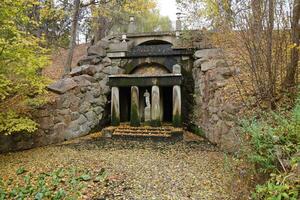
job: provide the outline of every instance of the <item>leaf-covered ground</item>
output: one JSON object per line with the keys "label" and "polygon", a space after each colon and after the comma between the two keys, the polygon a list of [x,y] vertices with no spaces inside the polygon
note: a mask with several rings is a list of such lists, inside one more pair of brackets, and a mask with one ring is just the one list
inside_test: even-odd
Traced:
{"label": "leaf-covered ground", "polygon": [[230,156],[218,151],[218,149],[202,140],[192,138],[177,142],[130,141],[112,140],[106,140],[99,138],[97,134],[69,142],[25,151],[0,155],[0,200],[2,188],[2,199],[13,199],[21,195],[30,199],[138,199],[198,199],[213,200],[238,199],[236,168],[238,161]]}

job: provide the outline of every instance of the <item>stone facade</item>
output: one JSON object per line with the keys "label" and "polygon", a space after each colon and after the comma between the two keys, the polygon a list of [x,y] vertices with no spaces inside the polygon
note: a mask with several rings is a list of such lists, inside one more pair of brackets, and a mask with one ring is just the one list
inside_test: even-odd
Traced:
{"label": "stone facade", "polygon": [[227,100],[228,94],[226,90],[226,85],[232,83],[233,76],[236,72],[234,68],[229,67],[224,58],[221,50],[217,49],[205,49],[196,51],[194,55],[195,58],[193,70],[194,88],[194,93],[195,101],[194,110],[192,114],[192,123],[204,131],[206,138],[211,142],[218,145],[224,150],[231,152],[233,152],[237,150],[239,146],[239,140],[236,122],[236,115],[239,110],[239,106],[234,102]]}
{"label": "stone facade", "polygon": [[[192,125],[204,131],[206,138],[211,142],[230,152],[237,151],[239,144],[238,132],[235,118],[240,107],[227,98],[226,86],[232,81],[235,70],[228,66],[221,51],[217,49],[204,49],[195,51],[193,68],[189,63],[193,61],[192,54],[188,51],[171,49],[170,45],[166,45],[166,56],[158,55],[146,56],[150,52],[138,51],[136,55],[131,55],[134,50],[130,50],[130,46],[138,46],[143,38],[144,43],[146,37],[137,37],[132,35],[125,49],[123,48],[124,42],[115,38],[101,40],[89,48],[86,56],[79,61],[78,66],[72,69],[69,77],[58,81],[47,87],[56,95],[54,101],[34,111],[33,117],[40,125],[39,130],[34,134],[17,134],[10,136],[0,135],[0,152],[24,149],[55,143],[88,134],[93,130],[100,129],[111,122],[117,126],[120,122],[120,102],[119,90],[115,84],[124,80],[124,74],[130,74],[136,72],[135,82],[131,83],[128,78],[127,82],[133,91],[132,104],[137,106],[131,108],[136,115],[130,117],[139,119],[139,107],[143,110],[144,106],[139,106],[139,88],[135,87],[137,83],[144,87],[151,87],[151,105],[149,105],[147,118],[151,118],[151,125],[160,127],[163,110],[161,94],[163,94],[157,84],[168,83],[168,86],[172,86],[173,96],[171,93],[169,103],[173,104],[173,111],[171,107],[173,126],[179,126],[183,125],[188,126]],[[144,77],[140,80],[138,76],[151,74],[158,70],[158,77]],[[161,38],[168,37],[167,42],[177,38],[171,34],[164,34]],[[116,83],[111,75],[121,75]],[[190,116],[181,120],[181,115],[186,115],[187,111]],[[192,104],[193,111],[185,109],[190,106],[184,104]],[[136,123],[131,125],[137,126],[141,122],[133,119]],[[112,89],[112,93],[108,84],[109,78]],[[154,35],[149,35],[149,39],[153,40]],[[194,83],[191,88],[189,80]],[[181,85],[181,77],[185,81]],[[160,76],[161,74],[167,75],[171,77]],[[110,99],[113,106],[110,108]],[[147,85],[148,81],[152,84]]]}
{"label": "stone facade", "polygon": [[97,57],[101,62],[95,65],[91,65],[92,61],[89,61],[89,65],[84,65],[73,68],[69,78],[62,79],[48,86],[49,90],[53,92],[55,96],[54,101],[34,110],[32,114],[35,121],[39,124],[39,128],[37,132],[32,134],[17,134],[9,136],[0,135],[0,152],[12,151],[31,148],[59,142],[88,134],[92,130],[99,128],[100,129],[105,124],[110,123],[107,120],[110,112],[108,104],[109,102],[110,88],[107,86],[108,76],[114,73],[114,69],[112,69],[110,58],[105,58]]}

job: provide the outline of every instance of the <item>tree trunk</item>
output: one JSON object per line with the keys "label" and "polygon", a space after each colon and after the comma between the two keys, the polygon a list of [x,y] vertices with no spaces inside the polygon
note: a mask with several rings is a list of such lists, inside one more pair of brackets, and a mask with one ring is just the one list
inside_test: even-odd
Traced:
{"label": "tree trunk", "polygon": [[300,30],[300,26],[299,22],[300,18],[300,0],[294,0],[293,11],[293,15],[291,23],[291,33],[292,31],[291,37],[293,45],[292,49],[291,50],[291,58],[290,62],[287,67],[286,71],[286,75],[284,85],[285,88],[293,87],[296,86],[296,75],[298,66],[299,58],[299,50]]}
{"label": "tree trunk", "polygon": [[268,0],[268,22],[267,39],[267,43],[266,60],[268,79],[268,90],[269,96],[268,98],[272,108],[273,107],[276,106],[272,104],[274,104],[275,86],[275,81],[274,83],[273,78],[274,70],[272,69],[273,61],[272,57],[273,43],[273,39],[274,19],[274,0]]}
{"label": "tree trunk", "polygon": [[68,56],[67,59],[64,69],[64,77],[68,76],[71,70],[71,66],[72,62],[74,49],[76,45],[77,28],[78,24],[79,13],[80,7],[80,0],[74,0],[74,3],[75,5],[72,20],[71,32],[71,36],[69,46]]}
{"label": "tree trunk", "polygon": [[107,17],[103,16],[99,16],[97,20],[97,26],[95,27],[96,29],[94,32],[94,38],[95,36],[94,41],[95,43],[105,37],[107,33],[109,28],[108,29],[109,25],[109,19]]}

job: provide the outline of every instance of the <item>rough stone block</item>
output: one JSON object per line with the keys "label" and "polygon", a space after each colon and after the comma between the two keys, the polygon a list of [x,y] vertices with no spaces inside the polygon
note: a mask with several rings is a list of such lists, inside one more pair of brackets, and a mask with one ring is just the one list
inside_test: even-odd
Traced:
{"label": "rough stone block", "polygon": [[87,65],[92,64],[90,65],[95,65],[99,64],[102,60],[102,58],[100,56],[96,55],[93,55],[89,56],[85,56],[80,59],[77,64],[78,66]]}
{"label": "rough stone block", "polygon": [[85,65],[81,66],[73,68],[71,72],[70,73],[71,76],[78,76],[84,74],[86,74],[92,76],[97,72],[95,65]]}
{"label": "rough stone block", "polygon": [[69,115],[70,114],[70,110],[66,108],[67,109],[61,109],[57,110],[57,114],[60,115]]}
{"label": "rough stone block", "polygon": [[88,111],[90,109],[91,105],[89,102],[84,102],[84,103],[80,105],[79,110],[80,113],[84,113]]}
{"label": "rough stone block", "polygon": [[112,62],[110,58],[106,57],[102,60],[102,63],[105,67],[111,65]]}
{"label": "rough stone block", "polygon": [[201,71],[205,72],[209,70],[213,69],[217,67],[217,64],[218,60],[208,60],[210,61],[203,62],[201,65]]}
{"label": "rough stone block", "polygon": [[89,110],[86,114],[85,112],[85,115],[87,119],[87,120],[91,122],[96,120],[97,116],[92,110],[90,112]]}
{"label": "rough stone block", "polygon": [[54,117],[52,116],[48,116],[50,117],[44,117],[40,119],[39,120],[40,128],[43,129],[49,129],[53,127],[54,123]]}
{"label": "rough stone block", "polygon": [[100,115],[104,110],[104,108],[100,106],[101,107],[98,107],[94,108],[94,112],[98,115]]}
{"label": "rough stone block", "polygon": [[74,99],[73,97],[69,107],[72,112],[78,111],[79,110],[80,102],[80,98],[78,97],[74,97]]}
{"label": "rough stone block", "polygon": [[54,125],[54,129],[53,127],[55,133],[63,134],[65,130],[66,126],[66,124],[64,123],[58,123]]}
{"label": "rough stone block", "polygon": [[83,87],[90,86],[92,83],[88,80],[86,75],[81,75],[79,76],[73,77],[74,81],[78,82],[77,83],[80,87],[81,90],[82,88]]}
{"label": "rough stone block", "polygon": [[106,55],[106,51],[102,46],[95,44],[97,45],[90,46],[87,51],[88,55],[88,56],[95,55],[102,57],[105,57]]}
{"label": "rough stone block", "polygon": [[47,88],[52,91],[59,94],[63,94],[68,91],[78,86],[78,85],[73,79],[69,78],[64,78],[66,79],[62,79],[48,86]]}
{"label": "rough stone block", "polygon": [[202,49],[204,50],[199,50],[195,52],[194,57],[197,59],[205,59],[218,58],[222,58],[223,56],[222,51],[219,49]]}
{"label": "rough stone block", "polygon": [[78,112],[72,112],[71,115],[71,119],[72,121],[76,120],[80,117],[80,113]]}

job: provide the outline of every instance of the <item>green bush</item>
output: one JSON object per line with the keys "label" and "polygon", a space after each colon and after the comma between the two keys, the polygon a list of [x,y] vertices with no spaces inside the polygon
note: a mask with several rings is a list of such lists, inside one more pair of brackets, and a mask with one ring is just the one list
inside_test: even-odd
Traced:
{"label": "green bush", "polygon": [[268,181],[264,184],[257,186],[252,198],[257,199],[297,199],[299,196],[297,185],[300,184],[289,180],[284,177],[289,177],[293,163],[296,159],[296,165],[300,161],[299,157],[300,147],[300,95],[294,108],[292,111],[285,113],[277,113],[273,112],[267,113],[262,113],[259,117],[259,119],[243,120],[242,123],[243,130],[249,140],[250,150],[247,154],[249,161],[255,164],[256,168],[260,173],[264,173],[268,175],[272,175]]}
{"label": "green bush", "polygon": [[291,173],[283,173],[281,174],[272,174],[270,180],[268,180],[265,184],[261,185],[257,185],[255,193],[251,194],[253,199],[266,200],[298,200],[299,196],[300,187],[299,183],[300,180],[296,181],[298,180],[288,178],[294,175]]}

